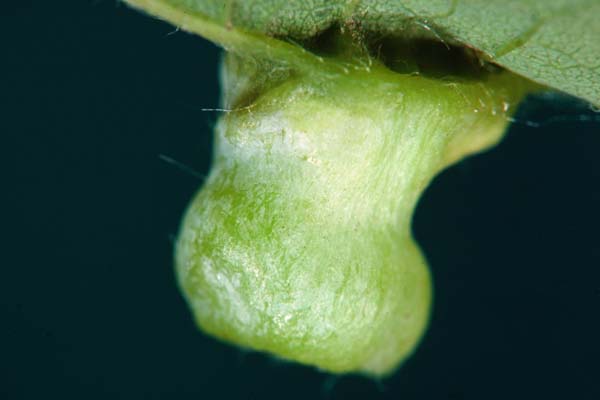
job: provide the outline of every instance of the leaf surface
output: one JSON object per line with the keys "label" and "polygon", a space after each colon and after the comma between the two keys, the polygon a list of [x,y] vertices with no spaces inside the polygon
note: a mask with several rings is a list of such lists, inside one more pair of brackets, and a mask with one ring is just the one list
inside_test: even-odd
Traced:
{"label": "leaf surface", "polygon": [[[187,30],[194,32],[234,50],[261,53],[271,52],[273,57],[286,57],[286,51],[292,59],[294,51],[283,40],[303,40],[314,36],[335,25],[379,36],[407,36],[440,40],[473,48],[479,50],[485,59],[541,84],[600,105],[600,0],[309,0],[125,0],[130,3]],[[239,39],[231,40],[236,34]]]}

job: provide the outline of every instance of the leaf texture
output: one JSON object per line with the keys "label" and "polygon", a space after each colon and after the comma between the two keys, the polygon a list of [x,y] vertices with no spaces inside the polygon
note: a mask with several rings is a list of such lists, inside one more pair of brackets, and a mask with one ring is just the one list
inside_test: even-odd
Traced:
{"label": "leaf texture", "polygon": [[435,39],[476,49],[488,60],[536,82],[588,101],[600,106],[600,0],[288,0],[125,0],[130,3],[177,25],[195,25],[189,29],[217,42],[228,42],[215,35],[206,34],[200,26],[206,23],[231,31],[236,31],[288,40],[304,40],[315,36],[333,26],[359,30],[366,34],[382,37],[395,36]]}

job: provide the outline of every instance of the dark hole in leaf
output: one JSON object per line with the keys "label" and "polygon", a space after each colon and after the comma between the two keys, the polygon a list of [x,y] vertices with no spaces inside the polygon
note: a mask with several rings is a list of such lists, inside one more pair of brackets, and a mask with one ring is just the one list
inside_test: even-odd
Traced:
{"label": "dark hole in leaf", "polygon": [[451,79],[456,78],[468,80],[479,80],[485,78],[486,74],[498,72],[501,68],[484,60],[476,50],[444,41],[440,38],[428,38],[418,37],[409,33],[403,36],[396,36],[376,37],[356,31],[350,31],[347,27],[333,26],[318,35],[306,40],[302,44],[305,49],[323,57],[347,58],[349,62],[361,60],[365,61],[369,58],[379,61],[392,71],[404,74],[420,74],[440,79],[447,78]]}

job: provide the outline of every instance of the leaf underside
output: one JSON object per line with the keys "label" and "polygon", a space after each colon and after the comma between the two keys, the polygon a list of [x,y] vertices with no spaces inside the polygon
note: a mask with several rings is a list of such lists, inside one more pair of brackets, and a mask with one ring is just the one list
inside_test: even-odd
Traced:
{"label": "leaf underside", "polygon": [[483,58],[536,82],[588,101],[600,106],[600,0],[318,0],[125,0],[130,3],[179,26],[189,24],[188,30],[198,33],[227,47],[227,41],[204,31],[199,25],[214,25],[230,32],[249,32],[253,35],[292,40],[304,40],[315,36],[333,26],[337,26],[375,37],[404,37],[432,39],[477,49]]}

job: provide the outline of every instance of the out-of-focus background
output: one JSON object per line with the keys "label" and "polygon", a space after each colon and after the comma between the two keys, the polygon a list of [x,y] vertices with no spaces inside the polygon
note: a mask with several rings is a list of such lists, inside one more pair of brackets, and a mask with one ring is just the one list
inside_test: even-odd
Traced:
{"label": "out-of-focus background", "polygon": [[494,150],[461,163],[440,175],[422,198],[414,222],[415,235],[429,257],[435,281],[435,306],[430,328],[416,354],[391,378],[378,382],[356,376],[334,377],[302,366],[278,362],[267,356],[244,352],[203,335],[196,328],[173,279],[172,244],[184,208],[209,169],[212,143],[211,128],[219,114],[201,109],[218,107],[218,49],[205,41],[133,11],[113,0],[44,1],[14,0],[0,5],[0,142],[3,166],[2,260],[0,268],[0,398],[5,399],[416,399],[600,399],[600,115],[582,104],[558,98],[528,100],[503,143]]}

